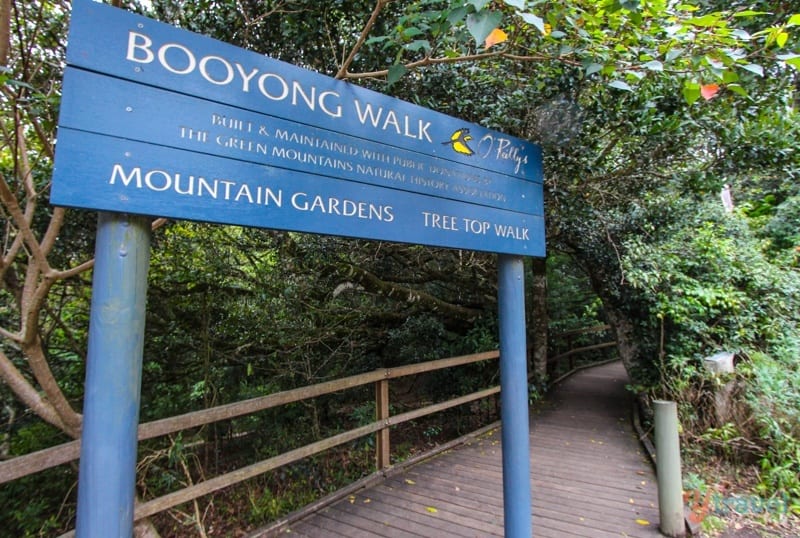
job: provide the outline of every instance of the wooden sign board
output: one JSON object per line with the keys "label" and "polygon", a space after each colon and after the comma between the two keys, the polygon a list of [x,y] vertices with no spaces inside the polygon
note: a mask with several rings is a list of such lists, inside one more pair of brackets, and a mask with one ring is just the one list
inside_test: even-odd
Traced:
{"label": "wooden sign board", "polygon": [[506,535],[513,538],[531,536],[528,403],[526,362],[523,255],[545,256],[541,156],[538,146],[466,122],[90,0],[73,0],[51,199],[52,204],[104,211],[99,217],[87,360],[76,535],[80,538],[132,535],[133,527],[138,411],[139,407],[150,233],[150,219],[121,214],[157,216],[493,252],[498,253],[498,279],[504,467],[504,512]]}
{"label": "wooden sign board", "polygon": [[541,151],[532,144],[390,97],[118,9],[85,0],[77,0],[73,6],[51,200],[52,204],[101,210],[513,254],[544,256]]}

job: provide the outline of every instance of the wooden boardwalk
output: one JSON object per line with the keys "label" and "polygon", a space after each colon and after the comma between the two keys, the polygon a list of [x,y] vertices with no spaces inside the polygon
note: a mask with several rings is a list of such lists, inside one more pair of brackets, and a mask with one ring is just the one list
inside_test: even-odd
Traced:
{"label": "wooden boardwalk", "polygon": [[[531,448],[533,535],[537,537],[658,537],[657,492],[654,473],[630,427],[631,399],[625,388],[627,377],[620,362],[580,371],[555,388],[540,410],[532,414]],[[391,538],[472,537],[503,536],[502,472],[500,430],[494,430],[466,444],[390,476],[373,487],[361,490],[279,531],[281,535],[313,538],[328,537],[387,537]]]}

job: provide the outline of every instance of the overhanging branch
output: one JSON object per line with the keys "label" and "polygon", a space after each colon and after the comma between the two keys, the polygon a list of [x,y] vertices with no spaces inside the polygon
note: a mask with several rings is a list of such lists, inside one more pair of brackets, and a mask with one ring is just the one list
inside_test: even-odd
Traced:
{"label": "overhanging branch", "polygon": [[387,297],[408,302],[418,302],[433,311],[438,312],[450,317],[467,321],[471,321],[480,316],[483,312],[477,309],[470,308],[444,301],[426,292],[382,280],[372,273],[362,268],[352,265],[347,265],[347,278],[356,282],[366,290]]}

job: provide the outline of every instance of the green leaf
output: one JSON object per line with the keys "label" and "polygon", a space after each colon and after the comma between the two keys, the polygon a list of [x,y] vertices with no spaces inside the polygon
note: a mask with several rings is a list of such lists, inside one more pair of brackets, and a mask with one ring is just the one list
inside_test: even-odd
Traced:
{"label": "green leaf", "polygon": [[376,37],[372,37],[368,39],[365,41],[365,45],[371,45],[388,41],[390,40],[390,36],[378,36]]}
{"label": "green leaf", "polygon": [[690,105],[697,101],[701,97],[701,93],[700,84],[690,81],[686,81],[682,91],[684,99]]}
{"label": "green leaf", "polygon": [[387,82],[390,86],[398,81],[404,76],[407,71],[406,67],[401,64],[395,64],[388,68]]}
{"label": "green leaf", "polygon": [[712,13],[704,16],[692,18],[687,20],[686,23],[693,26],[704,27],[712,27],[724,25],[724,21],[720,20],[720,13]]}
{"label": "green leaf", "polygon": [[[745,54],[743,50],[739,49],[723,49],[719,52],[721,52],[729,59],[734,62],[737,62],[745,58]],[[730,60],[725,64],[730,66]]]}
{"label": "green leaf", "polygon": [[405,46],[406,49],[411,51],[416,52],[423,50],[427,51],[431,49],[430,43],[426,40],[415,40]]}
{"label": "green leaf", "polygon": [[466,15],[468,11],[467,7],[462,6],[455,9],[450,12],[447,16],[446,20],[451,26],[456,24],[460,22]]}
{"label": "green leaf", "polygon": [[735,29],[732,31],[732,35],[743,41],[748,41],[750,40],[752,36],[746,31],[742,29]]}
{"label": "green leaf", "polygon": [[29,89],[30,90],[35,90],[35,88],[31,85],[23,81],[21,81],[13,79],[7,79],[6,83],[10,86],[12,86]]}
{"label": "green leaf", "polygon": [[539,30],[542,34],[546,34],[544,24],[544,20],[536,15],[529,13],[521,13],[520,15],[525,22],[533,26]]}
{"label": "green leaf", "polygon": [[509,5],[511,7],[521,10],[525,9],[525,0],[505,0],[505,4]]}
{"label": "green leaf", "polygon": [[598,72],[603,69],[604,65],[597,63],[591,63],[586,66],[585,71],[585,75],[588,76]]}
{"label": "green leaf", "polygon": [[795,57],[785,60],[786,63],[799,70],[800,70],[800,56],[795,56]]}
{"label": "green leaf", "polygon": [[613,88],[622,90],[627,91],[633,91],[633,88],[627,83],[621,80],[614,80],[609,83],[608,86]]}
{"label": "green leaf", "polygon": [[787,27],[794,26],[800,26],[800,14],[793,14],[789,19],[786,24]]}
{"label": "green leaf", "polygon": [[776,59],[786,62],[793,59],[800,58],[800,54],[794,53],[787,53],[789,54],[784,54],[776,55]]}
{"label": "green leaf", "polygon": [[472,5],[475,9],[476,12],[480,12],[490,1],[491,0],[469,0],[467,5]]}
{"label": "green leaf", "polygon": [[670,49],[666,54],[665,58],[667,62],[671,62],[683,54],[683,49],[677,48],[673,48],[675,49]]}
{"label": "green leaf", "polygon": [[722,75],[722,79],[725,84],[728,84],[736,82],[739,80],[738,74],[734,71],[730,69],[726,69]]}
{"label": "green leaf", "polygon": [[757,64],[746,64],[741,66],[741,68],[758,75],[763,77],[764,75],[764,71],[762,66]]}
{"label": "green leaf", "polygon": [[424,33],[421,29],[414,27],[404,29],[401,33],[401,34],[404,38],[409,39],[415,36],[424,34]]}
{"label": "green leaf", "polygon": [[770,14],[768,12],[748,10],[745,10],[740,12],[734,13],[734,15],[733,16],[738,18],[743,17],[751,17]]}
{"label": "green leaf", "polygon": [[498,12],[482,11],[477,13],[468,15],[466,22],[467,29],[478,44],[482,45],[491,31],[498,27],[502,19],[502,14]]}
{"label": "green leaf", "polygon": [[747,91],[740,85],[738,84],[730,84],[726,86],[727,89],[744,97],[747,97],[748,95]]}
{"label": "green leaf", "polygon": [[663,64],[661,61],[655,60],[651,60],[643,65],[644,68],[651,71],[656,71],[660,72],[663,71]]}
{"label": "green leaf", "polygon": [[785,45],[788,39],[789,35],[787,32],[781,32],[777,35],[776,40],[776,44],[777,44],[779,48],[783,48]]}

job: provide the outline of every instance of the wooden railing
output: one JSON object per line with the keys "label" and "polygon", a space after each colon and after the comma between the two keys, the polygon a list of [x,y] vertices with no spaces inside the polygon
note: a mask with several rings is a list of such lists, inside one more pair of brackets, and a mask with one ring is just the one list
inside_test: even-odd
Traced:
{"label": "wooden railing", "polygon": [[[142,441],[217,422],[247,415],[272,408],[370,384],[375,386],[376,421],[309,444],[222,475],[192,485],[160,497],[137,504],[134,519],[139,520],[329,449],[371,434],[375,434],[376,466],[379,471],[390,467],[390,427],[471,402],[484,399],[499,393],[501,387],[495,386],[452,399],[396,415],[390,415],[389,383],[393,379],[451,368],[499,358],[499,351],[491,351],[387,369],[383,369],[277,393],[141,424],[138,430],[138,439]],[[7,482],[76,460],[80,457],[80,441],[76,440],[9,460],[0,463],[0,484]],[[611,346],[613,342],[577,348],[548,359],[548,363],[569,359],[573,369],[572,357],[581,352]],[[607,330],[607,325],[561,334],[567,336]]]}
{"label": "wooden railing", "polygon": [[575,369],[575,357],[579,354],[612,347],[616,345],[616,341],[609,341],[585,346],[573,347],[573,343],[576,338],[588,334],[605,332],[610,329],[610,325],[598,325],[596,326],[568,331],[559,334],[553,337],[565,340],[568,351],[560,353],[548,358],[547,362],[549,367],[548,370],[552,372],[553,366],[561,361],[568,360],[568,366],[567,370],[571,371]]}
{"label": "wooden railing", "polygon": [[[499,358],[498,350],[387,369],[383,369],[313,385],[142,424],[138,428],[138,440],[145,440],[212,423],[254,413],[279,406],[370,384],[375,384],[376,404],[376,420],[368,424],[301,447],[137,505],[134,518],[141,519],[270,471],[277,468],[370,434],[376,434],[376,457],[378,470],[389,467],[390,441],[389,430],[392,426],[497,394],[500,390],[499,385],[456,398],[392,416],[389,412],[389,382],[393,379]],[[80,452],[80,440],[67,443],[19,457],[0,463],[0,484],[78,459]]]}

